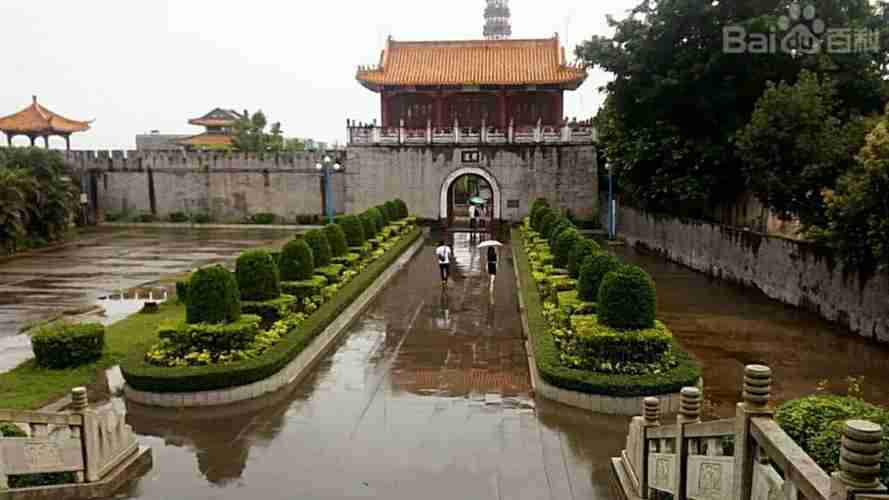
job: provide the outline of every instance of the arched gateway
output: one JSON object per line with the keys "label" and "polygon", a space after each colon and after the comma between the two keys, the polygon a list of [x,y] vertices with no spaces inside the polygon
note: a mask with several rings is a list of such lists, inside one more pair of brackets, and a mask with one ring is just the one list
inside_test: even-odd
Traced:
{"label": "arched gateway", "polygon": [[446,177],[441,186],[440,195],[440,218],[446,220],[449,216],[450,204],[449,193],[455,181],[464,176],[477,176],[482,178],[490,185],[492,193],[493,218],[496,220],[501,220],[501,205],[502,201],[501,192],[499,184],[493,175],[489,172],[481,168],[473,167],[466,167],[455,170]]}

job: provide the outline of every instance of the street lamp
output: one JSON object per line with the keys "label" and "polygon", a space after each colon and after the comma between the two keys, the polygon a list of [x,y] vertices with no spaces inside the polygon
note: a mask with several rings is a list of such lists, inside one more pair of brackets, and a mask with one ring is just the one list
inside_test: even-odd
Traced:
{"label": "street lamp", "polygon": [[613,168],[611,163],[606,163],[605,167],[608,172],[609,185],[608,216],[608,231],[609,239],[613,240],[616,236],[616,231],[615,202],[613,194]]}
{"label": "street lamp", "polygon": [[341,165],[333,161],[329,155],[325,155],[321,162],[317,163],[315,167],[321,174],[324,180],[325,204],[325,213],[329,223],[334,223],[334,213],[332,195],[331,178],[332,174],[341,170]]}

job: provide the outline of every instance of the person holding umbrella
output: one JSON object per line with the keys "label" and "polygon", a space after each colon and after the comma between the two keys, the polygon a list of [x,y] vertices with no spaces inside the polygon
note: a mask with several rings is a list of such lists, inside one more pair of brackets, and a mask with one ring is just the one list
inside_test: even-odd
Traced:
{"label": "person holding umbrella", "polygon": [[497,266],[499,258],[497,248],[503,244],[495,240],[488,240],[479,244],[478,248],[486,248],[487,250],[486,254],[487,260],[487,270],[490,277],[490,291],[493,292],[497,271]]}

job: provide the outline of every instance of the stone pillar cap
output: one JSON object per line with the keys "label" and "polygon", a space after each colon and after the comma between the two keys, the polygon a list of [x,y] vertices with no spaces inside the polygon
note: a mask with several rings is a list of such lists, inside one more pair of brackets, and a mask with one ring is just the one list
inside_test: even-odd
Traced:
{"label": "stone pillar cap", "polygon": [[849,420],[845,422],[844,434],[852,439],[864,441],[880,441],[883,433],[881,426],[872,422],[863,420]]}

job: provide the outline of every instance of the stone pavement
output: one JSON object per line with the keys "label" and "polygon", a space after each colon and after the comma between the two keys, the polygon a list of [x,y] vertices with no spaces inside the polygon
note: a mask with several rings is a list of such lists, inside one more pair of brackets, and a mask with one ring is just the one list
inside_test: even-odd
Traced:
{"label": "stone pavement", "polygon": [[128,498],[256,499],[295,498],[329,499],[350,498],[420,499],[612,499],[607,458],[620,451],[627,419],[596,415],[532,399],[508,249],[502,251],[501,270],[492,302],[482,259],[466,233],[453,235],[458,263],[450,286],[442,292],[431,241],[390,284],[305,382],[264,398],[226,408],[182,412],[128,405],[128,420],[145,443],[154,446],[156,459],[152,475],[121,493]]}

